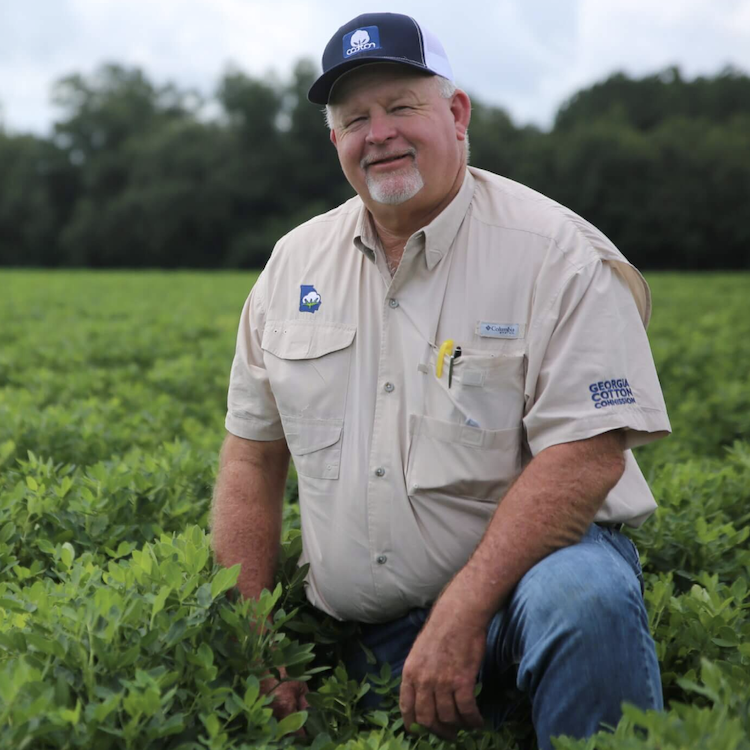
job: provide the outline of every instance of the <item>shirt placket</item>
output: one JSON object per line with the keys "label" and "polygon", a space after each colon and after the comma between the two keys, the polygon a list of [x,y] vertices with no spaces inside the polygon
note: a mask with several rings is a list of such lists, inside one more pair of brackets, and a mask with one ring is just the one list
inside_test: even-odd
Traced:
{"label": "shirt placket", "polygon": [[[394,597],[407,602],[409,594],[398,574],[403,565],[393,556],[399,553],[393,549],[392,530],[393,518],[408,511],[402,505],[409,502],[405,493],[404,460],[401,454],[399,441],[394,439],[400,428],[399,421],[410,409],[410,405],[404,403],[406,369],[415,371],[436,331],[448,278],[447,264],[443,264],[433,271],[414,267],[424,263],[424,235],[415,235],[407,243],[399,270],[390,282],[381,306],[381,334],[371,446],[368,464],[367,502],[368,537],[375,598],[382,607],[394,607]],[[405,339],[401,326],[414,325],[418,310],[426,317],[418,322],[424,346],[419,352],[403,352],[397,344]],[[411,408],[421,408],[421,399],[419,404],[412,404]],[[406,323],[405,315],[413,319]]]}
{"label": "shirt placket", "polygon": [[393,571],[394,564],[391,533],[391,518],[403,482],[401,461],[397,442],[393,438],[398,428],[397,421],[404,374],[404,365],[394,345],[394,332],[399,325],[402,313],[399,297],[409,280],[403,266],[424,241],[414,236],[406,245],[401,267],[390,281],[381,305],[381,333],[371,447],[368,465],[367,504],[369,547],[375,595],[380,605],[385,607],[392,603],[387,593],[401,588]]}

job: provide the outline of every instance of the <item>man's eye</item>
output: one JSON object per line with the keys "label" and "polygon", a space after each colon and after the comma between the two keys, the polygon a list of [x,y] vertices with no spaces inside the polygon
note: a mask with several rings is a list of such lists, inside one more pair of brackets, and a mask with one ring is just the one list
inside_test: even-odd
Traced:
{"label": "man's eye", "polygon": [[351,127],[352,125],[356,124],[365,120],[365,116],[360,116],[355,118],[348,120],[347,123],[347,127]]}
{"label": "man's eye", "polygon": [[399,105],[395,107],[394,107],[392,111],[399,111],[410,110],[411,108],[410,106],[406,105]]}

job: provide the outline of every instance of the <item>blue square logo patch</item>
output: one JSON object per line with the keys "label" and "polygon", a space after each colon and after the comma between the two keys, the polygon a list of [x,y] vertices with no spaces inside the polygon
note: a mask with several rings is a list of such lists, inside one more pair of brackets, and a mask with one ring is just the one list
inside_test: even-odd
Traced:
{"label": "blue square logo patch", "polygon": [[343,41],[343,55],[344,59],[348,59],[358,53],[371,50],[380,49],[379,30],[377,26],[369,26],[360,28],[344,36]]}
{"label": "blue square logo patch", "polygon": [[317,311],[321,304],[321,297],[315,289],[313,285],[305,285],[301,285],[299,311],[313,313]]}

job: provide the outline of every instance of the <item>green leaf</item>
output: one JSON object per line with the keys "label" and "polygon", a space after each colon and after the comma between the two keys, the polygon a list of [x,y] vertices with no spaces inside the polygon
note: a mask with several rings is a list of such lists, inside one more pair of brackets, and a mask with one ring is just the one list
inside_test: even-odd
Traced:
{"label": "green leaf", "polygon": [[251,710],[255,705],[260,694],[260,683],[257,677],[250,675],[246,681],[246,689],[243,700],[246,707]]}
{"label": "green leaf", "polygon": [[178,713],[171,716],[165,721],[159,723],[155,729],[149,732],[149,735],[154,738],[164,737],[169,735],[178,734],[185,729],[186,725],[185,715],[182,713]]}
{"label": "green leaf", "polygon": [[723,648],[735,648],[738,644],[736,640],[728,640],[720,638],[712,638],[711,641],[716,645]]}
{"label": "green leaf", "polygon": [[205,583],[198,588],[196,592],[196,599],[199,606],[204,608],[208,608],[212,604],[211,588],[211,584]]}
{"label": "green leaf", "polygon": [[61,659],[65,657],[66,652],[63,646],[57,641],[48,637],[44,637],[36,633],[25,633],[27,643],[34,647],[34,649],[43,653],[55,656]]}
{"label": "green leaf", "polygon": [[224,592],[235,586],[240,572],[241,566],[237,564],[229,568],[223,568],[218,571],[211,582],[211,598],[215,599]]}
{"label": "green leaf", "polygon": [[16,444],[12,440],[8,440],[1,444],[0,445],[0,466],[4,465],[8,460],[16,451]]}
{"label": "green leaf", "polygon": [[36,610],[36,605],[34,605],[30,602],[10,596],[0,598],[0,607],[8,610],[20,613],[28,612],[32,612]]}
{"label": "green leaf", "polygon": [[153,627],[154,619],[159,612],[161,612],[165,605],[167,599],[172,591],[172,588],[168,586],[162,586],[159,591],[155,596],[152,608],[150,623],[151,627]]}
{"label": "green leaf", "polygon": [[370,722],[376,726],[383,728],[387,728],[389,724],[390,718],[388,714],[384,711],[375,711],[367,714],[367,717]]}
{"label": "green leaf", "polygon": [[276,728],[276,736],[279,737],[295,732],[302,728],[307,719],[308,715],[306,711],[300,711],[287,716],[279,722]]}
{"label": "green leaf", "polygon": [[68,723],[75,725],[79,723],[82,707],[80,701],[77,701],[75,709],[72,710],[63,708],[58,709],[58,716]]}
{"label": "green leaf", "polygon": [[75,558],[75,549],[69,542],[65,542],[61,547],[60,552],[60,558],[66,568],[70,568]]}
{"label": "green leaf", "polygon": [[117,708],[122,698],[122,693],[115,693],[100,704],[88,704],[86,711],[87,718],[97,723],[101,723],[105,721],[108,716]]}
{"label": "green leaf", "polygon": [[359,647],[364,651],[367,663],[367,664],[372,665],[377,664],[377,660],[373,651],[360,641],[358,641]]}
{"label": "green leaf", "polygon": [[52,555],[54,554],[56,548],[49,540],[45,538],[40,539],[36,540],[36,544],[39,550],[45,554]]}
{"label": "green leaf", "polygon": [[309,750],[331,750],[334,746],[331,737],[326,733],[321,733],[316,736],[314,741]]}
{"label": "green leaf", "polygon": [[38,484],[34,478],[30,476],[26,476],[26,483],[29,489],[33,491],[33,492],[37,492],[39,488]]}
{"label": "green leaf", "polygon": [[[11,537],[15,534],[16,528],[14,524],[10,523],[5,523],[0,529],[0,543],[8,542]],[[47,541],[45,540],[38,540],[37,543],[38,544],[42,541]]]}
{"label": "green leaf", "polygon": [[213,714],[205,715],[201,714],[200,718],[207,730],[209,737],[213,738],[217,736],[220,730],[220,726],[218,718]]}

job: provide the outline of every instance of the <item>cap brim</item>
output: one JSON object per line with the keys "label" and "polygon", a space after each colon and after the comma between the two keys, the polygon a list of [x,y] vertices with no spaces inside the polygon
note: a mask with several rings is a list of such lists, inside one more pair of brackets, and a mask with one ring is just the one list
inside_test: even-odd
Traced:
{"label": "cap brim", "polygon": [[340,63],[321,75],[312,85],[307,96],[308,100],[315,104],[324,105],[328,104],[331,91],[334,85],[339,78],[351,70],[361,66],[379,62],[394,63],[413,68],[434,75],[438,73],[420,63],[402,58],[368,55]]}

